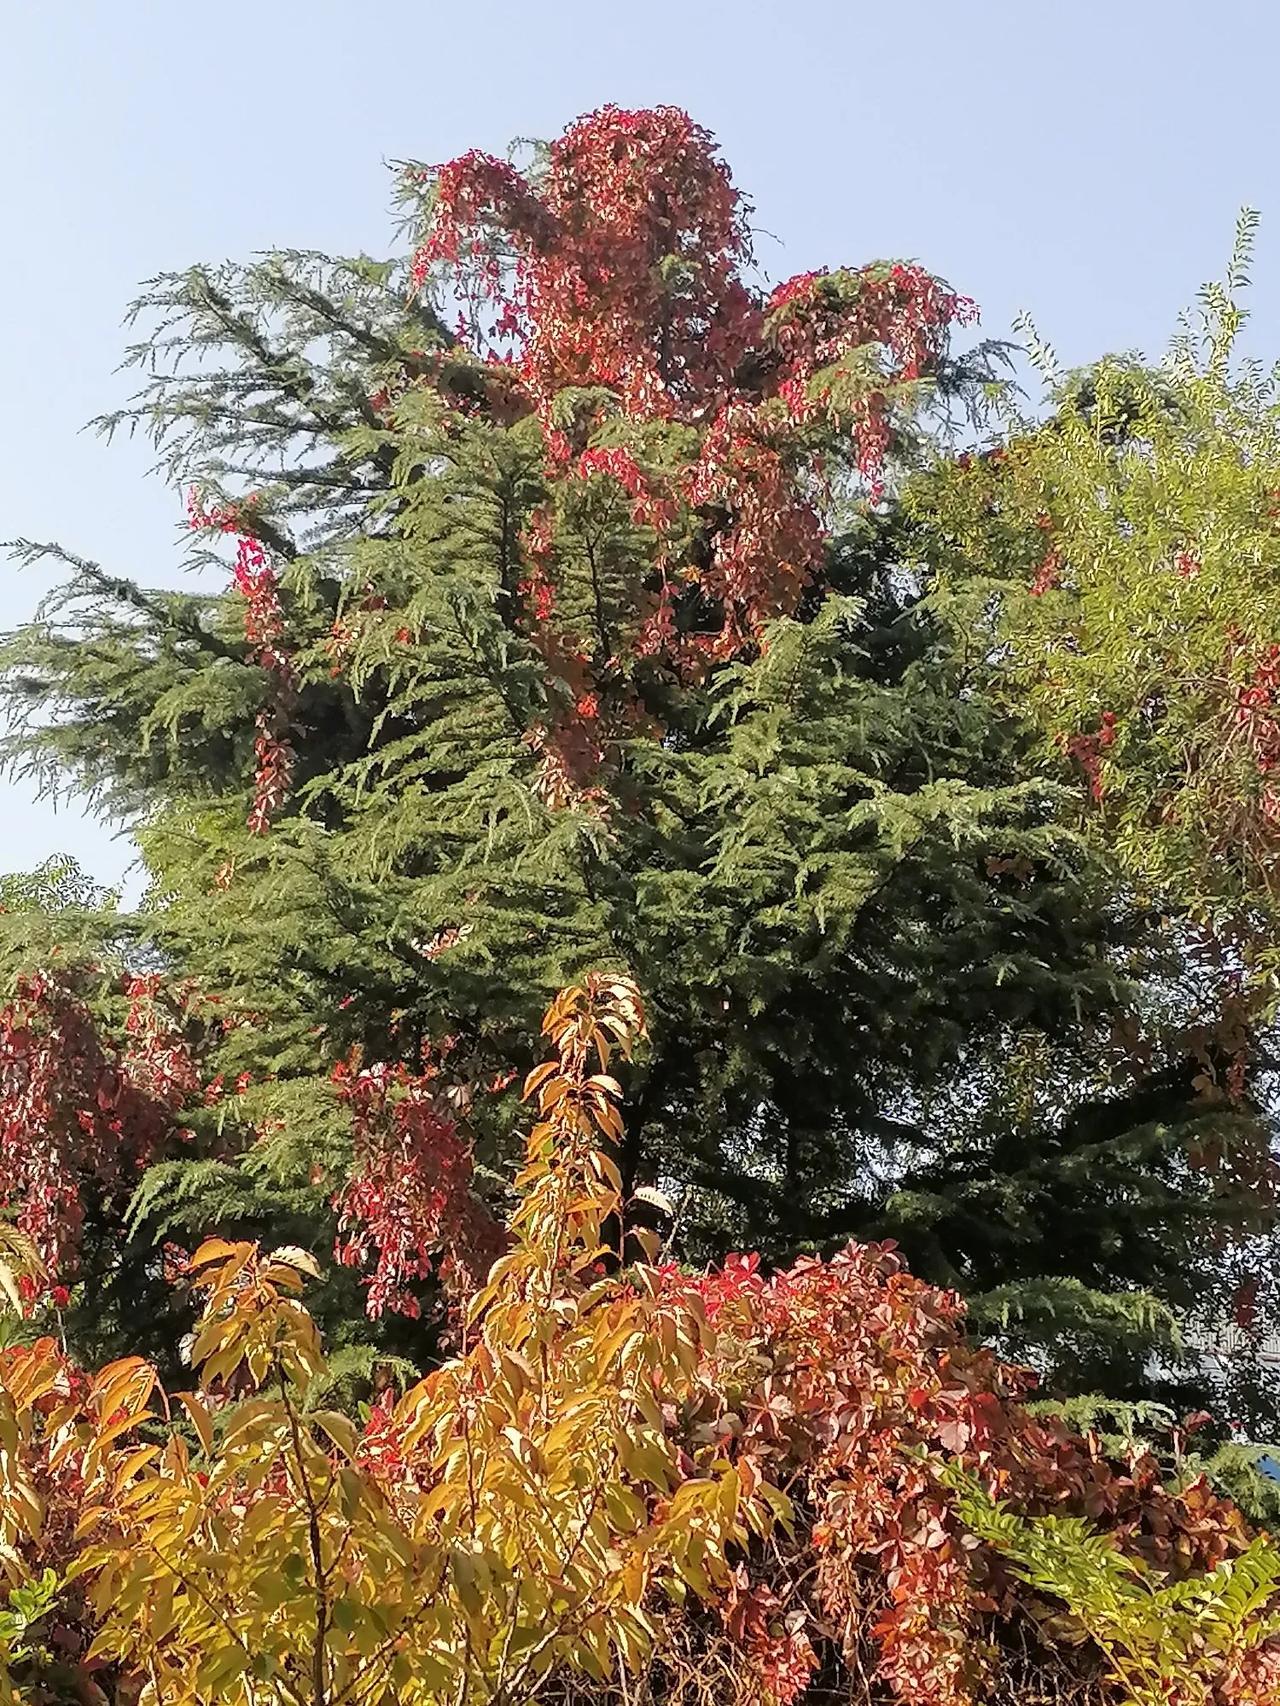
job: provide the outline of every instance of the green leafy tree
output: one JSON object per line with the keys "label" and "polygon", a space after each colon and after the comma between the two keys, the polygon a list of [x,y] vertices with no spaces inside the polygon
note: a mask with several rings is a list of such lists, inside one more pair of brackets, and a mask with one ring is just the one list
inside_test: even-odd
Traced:
{"label": "green leafy tree", "polygon": [[1044,742],[1044,769],[1076,784],[1087,829],[1117,857],[1135,885],[1232,945],[1262,982],[1274,977],[1279,742],[1276,706],[1280,606],[1271,572],[1280,521],[1280,414],[1277,373],[1239,355],[1256,215],[1244,213],[1226,279],[1207,287],[1162,362],[1112,357],[1080,373],[1061,373],[1052,351],[1032,335],[1032,350],[1046,385],[1047,419],[1019,423],[1006,445],[942,467],[913,497],[945,593],[963,603],[965,626],[999,649],[989,679],[1033,718]]}

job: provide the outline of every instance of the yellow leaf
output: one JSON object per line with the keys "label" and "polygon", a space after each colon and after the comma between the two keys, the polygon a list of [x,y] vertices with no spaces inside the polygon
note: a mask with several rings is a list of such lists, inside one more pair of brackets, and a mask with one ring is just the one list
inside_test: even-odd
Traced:
{"label": "yellow leaf", "polygon": [[212,1417],[207,1407],[199,1397],[189,1392],[180,1392],[174,1395],[187,1412],[204,1453],[209,1456],[213,1450],[213,1438]]}
{"label": "yellow leaf", "polygon": [[160,1447],[153,1445],[147,1445],[136,1449],[128,1454],[124,1461],[115,1468],[113,1477],[116,1490],[120,1492],[139,1470],[159,1455]]}
{"label": "yellow leaf", "polygon": [[359,1434],[349,1418],[337,1412],[325,1411],[316,1413],[312,1419],[328,1436],[349,1459],[354,1458],[359,1450]]}
{"label": "yellow leaf", "polygon": [[465,1611],[470,1615],[478,1618],[484,1610],[485,1600],[477,1559],[470,1553],[459,1550],[453,1553],[450,1559],[450,1572],[456,1594]]}
{"label": "yellow leaf", "polygon": [[284,1246],[272,1251],[271,1261],[283,1263],[317,1279],[321,1277],[321,1269],[315,1258],[306,1250],[297,1246]]}
{"label": "yellow leaf", "polygon": [[558,1062],[546,1061],[533,1068],[527,1076],[524,1084],[523,1095],[525,1099],[530,1098],[533,1094],[546,1080],[557,1072]]}
{"label": "yellow leaf", "polygon": [[142,1357],[132,1356],[109,1364],[94,1377],[90,1389],[98,1414],[106,1420],[122,1409],[134,1421],[140,1420],[149,1413],[148,1402],[159,1381],[156,1372]]}
{"label": "yellow leaf", "polygon": [[247,1261],[253,1247],[246,1243],[231,1243],[215,1237],[202,1242],[192,1257],[190,1267],[192,1273],[199,1273],[210,1267],[235,1261],[237,1266],[241,1266]]}

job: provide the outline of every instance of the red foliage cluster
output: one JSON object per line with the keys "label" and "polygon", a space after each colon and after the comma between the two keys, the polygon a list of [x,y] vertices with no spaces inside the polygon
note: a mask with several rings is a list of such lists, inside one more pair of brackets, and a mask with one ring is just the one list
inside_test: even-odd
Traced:
{"label": "red foliage cluster", "polygon": [[129,1002],[125,1023],[127,1068],[131,1082],[160,1108],[177,1114],[189,1098],[210,1097],[187,1040],[175,1024],[174,999],[182,1000],[187,991],[165,990],[157,973],[130,977],[125,992]]}
{"label": "red foliage cluster", "polygon": [[633,514],[638,521],[647,519],[650,509],[639,500],[647,498],[649,490],[648,482],[629,451],[620,446],[604,448],[596,448],[583,451],[578,460],[578,473],[585,479],[597,473],[610,474],[637,503],[633,507]]}
{"label": "red foliage cluster", "polygon": [[59,1294],[76,1269],[79,1237],[89,1192],[108,1202],[122,1198],[174,1131],[175,1113],[198,1078],[175,1008],[161,998],[153,978],[126,978],[123,989],[130,1003],[125,1044],[119,1048],[104,1036],[72,974],[43,974],[22,978],[13,998],[0,1010],[0,1205],[17,1208],[17,1225],[33,1239]]}
{"label": "red foliage cluster", "polygon": [[[828,415],[838,424],[847,403],[833,378],[839,364],[859,354],[883,349],[889,361],[885,380],[908,384],[935,372],[946,354],[951,327],[973,322],[977,307],[916,265],[895,264],[848,273],[798,275],[777,288],[769,300],[768,329],[772,343],[784,360],[777,391],[794,423]],[[876,492],[891,435],[889,406],[885,391],[873,383],[851,400],[859,469]]]}
{"label": "red foliage cluster", "polygon": [[333,1077],[352,1116],[356,1150],[352,1174],[333,1201],[339,1217],[335,1256],[347,1266],[365,1266],[374,1254],[374,1265],[366,1280],[368,1314],[375,1319],[388,1310],[416,1318],[421,1306],[410,1285],[437,1270],[448,1288],[467,1290],[479,1282],[503,1247],[504,1231],[473,1191],[473,1154],[446,1096],[438,1065],[414,1075],[404,1065],[355,1068],[339,1063]]}
{"label": "red foliage cluster", "polygon": [[253,834],[265,834],[283,805],[291,783],[296,756],[290,737],[299,686],[298,673],[289,649],[277,574],[261,541],[249,531],[252,501],[209,511],[194,490],[187,495],[189,524],[195,530],[212,530],[236,536],[237,550],[233,572],[234,582],[245,602],[245,637],[271,682],[270,696],[259,712],[256,720],[254,797],[247,822]]}
{"label": "red foliage cluster", "polygon": [[807,388],[814,377],[859,346],[882,345],[891,355],[903,380],[912,381],[934,371],[946,353],[950,326],[968,324],[976,318],[976,306],[916,265],[895,264],[850,275],[814,272],[798,275],[775,289],[768,302],[772,340],[785,356],[789,377],[778,390],[797,419],[813,412],[831,387],[811,397]]}
{"label": "red foliage cluster", "polygon": [[1038,566],[1030,587],[1031,595],[1039,597],[1050,591],[1057,590],[1061,584],[1061,559],[1055,549],[1050,548],[1045,554]]}
{"label": "red foliage cluster", "polygon": [[[1062,558],[1057,548],[1047,540],[1044,554],[1038,564],[1029,589],[1033,597],[1040,597],[1050,591],[1057,590],[1062,584]],[[1040,512],[1035,518],[1036,527],[1047,535],[1052,532],[1054,525],[1053,519],[1047,512]],[[966,467],[970,464],[965,458],[961,458],[961,465]]]}
{"label": "red foliage cluster", "polygon": [[[684,646],[684,665],[736,656],[757,641],[767,621],[792,612],[822,564],[825,538],[820,515],[806,482],[800,481],[787,430],[765,410],[742,403],[721,409],[704,438],[700,460],[689,475],[683,497],[696,510],[710,510],[716,518],[709,564],[699,580],[699,591],[714,600],[723,613],[720,629],[691,634]],[[665,571],[656,611],[642,634],[640,649],[681,653],[675,635],[676,584]]]}
{"label": "red foliage cluster", "polygon": [[808,1620],[802,1607],[794,1606],[789,1609],[767,1582],[752,1582],[745,1566],[737,1567],[723,1612],[726,1632],[752,1665],[766,1697],[780,1706],[787,1706],[804,1692],[819,1660],[807,1631]]}
{"label": "red foliage cluster", "polygon": [[1031,1415],[1022,1402],[1035,1379],[964,1338],[962,1302],[911,1277],[891,1247],[852,1247],[828,1263],[809,1259],[768,1278],[753,1257],[730,1258],[722,1269],[696,1281],[665,1271],[673,1295],[692,1285],[716,1331],[716,1350],[703,1364],[704,1400],[696,1411],[667,1418],[693,1447],[714,1439],[734,1458],[752,1457],[766,1478],[790,1490],[809,1520],[794,1557],[753,1586],[742,1583],[733,1601],[741,1635],[786,1700],[802,1687],[824,1632],[833,1633],[849,1663],[861,1663],[870,1648],[879,1674],[905,1706],[968,1706],[990,1677],[999,1629],[1020,1615],[1026,1590],[958,1518],[943,1471],[957,1461],[979,1476],[991,1492],[1025,1514],[1084,1514],[1136,1554],[1177,1577],[1209,1570],[1247,1545],[1248,1532],[1238,1512],[1200,1480],[1172,1493],[1149,1456],[1116,1466],[1054,1418]]}
{"label": "red foliage cluster", "polygon": [[1220,1696],[1227,1706],[1271,1706],[1280,1696],[1280,1652],[1269,1648],[1256,1648],[1229,1658]]}
{"label": "red foliage cluster", "polygon": [[1057,745],[1078,767],[1088,785],[1090,797],[1097,804],[1104,798],[1105,786],[1102,774],[1102,753],[1115,743],[1118,718],[1115,713],[1109,710],[1101,714],[1098,731],[1058,736]]}
{"label": "red foliage cluster", "polygon": [[1272,644],[1262,649],[1261,654],[1247,662],[1244,679],[1235,687],[1233,711],[1234,733],[1248,751],[1262,784],[1259,799],[1259,808],[1264,819],[1273,826],[1280,823],[1280,789],[1271,778],[1280,765],[1280,645]]}
{"label": "red foliage cluster", "polygon": [[421,285],[435,261],[446,261],[473,301],[487,297],[496,304],[498,335],[515,335],[522,344],[520,368],[532,396],[543,409],[564,386],[606,385],[616,390],[627,407],[648,416],[704,407],[708,396],[723,392],[758,326],[759,312],[739,275],[751,254],[745,207],[707,132],[673,106],[631,113],[608,105],[571,126],[550,148],[545,173],[536,187],[507,163],[473,151],[445,165],[435,175],[433,224],[413,263],[415,280]]}
{"label": "red foliage cluster", "polygon": [[[519,395],[543,425],[549,498],[527,520],[522,539],[527,567],[519,588],[524,619],[554,673],[566,659],[570,703],[608,705],[590,731],[574,709],[531,736],[543,757],[544,794],[556,804],[591,802],[591,779],[616,738],[637,733],[638,706],[624,693],[601,693],[639,655],[692,675],[758,645],[765,623],[792,610],[823,565],[826,464],[850,468],[876,500],[892,440],[894,397],[940,369],[952,327],[974,318],[974,306],[915,265],[799,275],[764,298],[744,281],[751,260],[748,211],[708,133],[674,107],[629,112],[608,105],[576,123],[552,145],[539,172],[525,176],[507,162],[472,151],[424,175],[429,223],[412,268],[417,289],[436,275],[468,306],[459,337],[508,409]],[[648,530],[622,632],[584,639],[558,627],[559,536],[578,480],[602,474],[618,482],[633,526]],[[639,453],[648,426],[676,421],[697,431],[675,464],[654,464]],[[556,400],[568,387],[606,389],[614,401],[558,416]],[[462,408],[427,367],[417,382],[436,385],[445,403]],[[619,420],[637,434],[632,446],[616,443]],[[613,443],[591,442],[606,421]]]}
{"label": "red foliage cluster", "polygon": [[528,745],[542,757],[537,783],[539,797],[554,810],[571,805],[600,817],[607,816],[608,802],[605,792],[595,783],[606,754],[606,744],[599,723],[599,700],[594,694],[583,693],[551,729],[537,724],[527,734]]}

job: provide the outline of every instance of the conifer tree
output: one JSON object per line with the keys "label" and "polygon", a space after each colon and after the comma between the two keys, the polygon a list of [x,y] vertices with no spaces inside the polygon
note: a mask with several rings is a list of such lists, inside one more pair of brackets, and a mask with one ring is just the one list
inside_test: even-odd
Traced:
{"label": "conifer tree", "polygon": [[[672,1204],[671,1249],[689,1260],[748,1245],[775,1260],[865,1235],[900,1238],[919,1273],[966,1291],[978,1316],[1085,1388],[1142,1391],[1150,1346],[1215,1283],[1224,1247],[1266,1222],[1267,1137],[1244,1076],[1226,1097],[1219,969],[1187,965],[1182,939],[1116,881],[1034,761],[1036,732],[981,672],[965,622],[934,604],[928,530],[901,520],[898,491],[947,424],[991,400],[996,351],[954,352],[972,306],[918,266],[888,263],[799,276],[766,293],[751,265],[749,212],[706,133],[678,112],[603,110],[577,123],[524,169],[478,154],[402,178],[416,248],[397,264],[292,253],[155,280],[141,301],[143,392],[104,427],[150,431],[171,481],[188,496],[192,559],[235,558],[225,592],[172,592],[57,548],[64,585],[3,651],[13,761],[51,785],[83,787],[139,836],[153,885],[139,913],[77,924],[78,958],[156,970],[199,991],[201,1090],[182,1111],[184,1138],[150,1148],[129,1221],[144,1249],[218,1228],[343,1256],[326,1308],[337,1318],[361,1275],[373,1313],[413,1317],[431,1272],[465,1282],[500,1233],[526,1040],[552,993],[594,969],[627,973],[644,991],[652,1040],[629,1068],[630,1127],[619,1158],[625,1197],[647,1186]],[[9,931],[9,966],[24,960],[27,933]]]}

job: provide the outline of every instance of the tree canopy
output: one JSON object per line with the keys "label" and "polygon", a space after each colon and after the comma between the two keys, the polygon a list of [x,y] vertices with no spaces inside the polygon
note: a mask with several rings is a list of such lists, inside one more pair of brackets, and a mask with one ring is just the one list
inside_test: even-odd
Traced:
{"label": "tree canopy", "polygon": [[[875,262],[764,284],[751,259],[750,211],[707,133],[680,112],[600,110],[518,165],[479,154],[401,175],[411,247],[394,263],[289,252],[153,280],[138,304],[140,395],[103,427],[145,430],[188,506],[190,558],[228,566],[225,590],[196,595],[50,545],[66,576],[40,615],[3,646],[11,761],[53,787],[81,787],[138,835],[152,886],[141,909],[16,907],[6,914],[0,1188],[68,1295],[68,1329],[93,1351],[173,1342],[160,1252],[220,1232],[329,1257],[316,1317],[362,1379],[378,1356],[425,1356],[441,1330],[443,1298],[481,1274],[509,1212],[528,1039],[555,991],[601,971],[633,978],[649,1011],[648,1039],[623,1074],[632,1117],[618,1153],[624,1221],[662,1202],[672,1254],[693,1264],[745,1247],[778,1264],[861,1237],[897,1239],[922,1278],[962,1290],[976,1319],[1062,1390],[1176,1396],[1199,1376],[1177,1362],[1177,1321],[1233,1298],[1272,1217],[1264,1021],[1235,944],[1183,879],[1219,880],[1213,847],[1134,857],[1133,815],[1104,832],[1080,798],[1134,746],[1118,686],[1070,717],[1034,687],[1037,621],[1066,610],[1064,588],[1003,592],[1042,561],[1050,461],[1074,561],[1093,565],[1084,445],[1130,483],[1147,456],[1097,428],[1111,367],[984,457],[964,448],[1006,394],[998,349],[963,346],[973,305],[915,263]],[[1166,727],[1102,804],[1168,788],[1175,745]],[[1207,601],[1245,570],[1224,546],[1222,569],[1172,579]],[[1094,631],[1077,612],[1053,643],[1087,673]],[[1125,520],[1116,559],[1147,547]],[[1174,366],[1168,386],[1219,382]]]}

